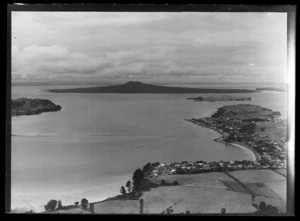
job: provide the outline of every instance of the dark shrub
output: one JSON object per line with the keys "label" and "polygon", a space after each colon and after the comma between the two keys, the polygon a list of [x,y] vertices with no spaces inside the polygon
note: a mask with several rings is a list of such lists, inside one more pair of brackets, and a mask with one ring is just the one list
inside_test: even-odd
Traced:
{"label": "dark shrub", "polygon": [[81,200],[81,205],[83,209],[87,209],[88,205],[88,200],[84,198]]}
{"label": "dark shrub", "polygon": [[52,200],[49,201],[44,207],[46,211],[51,211],[55,210],[57,203],[57,201],[52,199]]}
{"label": "dark shrub", "polygon": [[262,201],[261,203],[260,201],[259,207],[260,211],[264,211],[266,208],[266,203]]}
{"label": "dark shrub", "polygon": [[175,185],[179,185],[178,181],[173,181],[172,185],[177,186]]}

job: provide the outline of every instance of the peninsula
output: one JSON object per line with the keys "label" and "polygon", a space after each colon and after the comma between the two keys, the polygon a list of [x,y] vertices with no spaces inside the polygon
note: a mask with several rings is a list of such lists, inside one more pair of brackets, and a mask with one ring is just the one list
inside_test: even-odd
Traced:
{"label": "peninsula", "polygon": [[206,101],[210,102],[223,101],[248,101],[252,99],[249,97],[240,97],[228,95],[223,95],[221,96],[215,96],[203,97],[201,96],[193,98],[187,98],[188,100],[192,100],[196,102]]}
{"label": "peninsula", "polygon": [[255,105],[245,104],[246,105],[241,104],[237,105],[230,105],[221,107],[210,117],[204,117],[197,119],[194,118],[186,120],[198,125],[215,130],[222,136],[214,141],[218,142],[233,143],[249,148],[258,157],[257,161],[266,168],[275,167],[286,164],[286,151],[285,147],[286,135],[284,128],[286,128],[284,120],[278,119],[281,115],[280,112],[275,111]]}
{"label": "peninsula", "polygon": [[95,87],[83,88],[61,89],[52,89],[47,91],[55,93],[152,93],[157,94],[180,93],[253,93],[257,92],[256,90],[242,89],[220,89],[198,88],[176,87],[163,86],[159,86],[150,84],[146,84],[136,81],[130,81],[124,84],[111,86]]}
{"label": "peninsula", "polygon": [[24,98],[20,98],[18,99],[12,99],[11,108],[11,112],[12,116],[30,115],[34,115],[39,114],[45,112],[52,112],[61,110],[62,106],[54,104],[52,101],[45,99],[32,99]]}

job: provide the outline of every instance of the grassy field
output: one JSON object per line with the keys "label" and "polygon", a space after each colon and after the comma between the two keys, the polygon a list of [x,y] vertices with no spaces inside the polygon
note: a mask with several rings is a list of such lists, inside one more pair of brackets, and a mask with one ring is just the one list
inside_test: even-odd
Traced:
{"label": "grassy field", "polygon": [[228,172],[240,181],[244,183],[261,183],[265,182],[286,180],[287,179],[283,176],[271,170],[270,170],[264,169],[266,170],[246,170],[248,171],[243,170]]}
{"label": "grassy field", "polygon": [[83,209],[81,208],[73,208],[71,209],[64,210],[60,210],[50,211],[44,212],[42,213],[57,214],[91,214],[91,212]]}
{"label": "grassy field", "polygon": [[168,208],[173,209],[173,213],[181,213],[188,210],[192,213],[220,213],[222,208],[226,208],[226,213],[250,213],[255,211],[255,208],[252,206],[253,198],[255,203],[262,201],[275,206],[282,212],[286,212],[286,181],[285,177],[271,170],[246,170],[231,172],[230,174],[242,182],[251,192],[255,194],[254,198],[243,186],[224,173],[218,173],[220,172],[202,174],[186,175],[172,175],[155,178],[154,181],[158,182],[164,178],[167,182],[178,181],[180,185],[175,187],[160,187],[145,193],[142,197],[145,203],[145,213],[160,213]]}
{"label": "grassy field", "polygon": [[121,200],[110,200],[112,201],[107,201],[100,203],[94,204],[94,209],[95,213],[106,214],[125,214],[123,213],[135,214],[139,213],[140,206],[139,201],[140,200],[125,200],[127,201]]}
{"label": "grassy field", "polygon": [[[151,179],[152,182],[160,183],[163,178],[168,184],[174,181],[178,181],[180,185],[174,186],[161,186],[145,191],[141,197],[144,201],[143,213],[147,214],[161,214],[169,211],[174,214],[186,213],[188,210],[191,214],[200,213],[206,213],[220,214],[222,208],[226,208],[226,213],[251,213],[257,210],[252,206],[252,202],[258,204],[263,201],[278,208],[280,212],[286,212],[286,177],[272,170],[245,170],[241,171],[235,171],[228,174],[221,172],[216,172],[199,174],[181,175],[167,175],[156,177]],[[94,204],[94,210],[96,214],[135,214],[139,213],[140,205],[139,200],[109,200]],[[77,208],[69,213],[82,213]]]}

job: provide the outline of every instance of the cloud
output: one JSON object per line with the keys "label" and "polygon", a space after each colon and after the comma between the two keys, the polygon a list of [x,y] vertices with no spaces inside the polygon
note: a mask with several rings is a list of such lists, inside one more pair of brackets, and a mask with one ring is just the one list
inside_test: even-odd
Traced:
{"label": "cloud", "polygon": [[69,79],[90,78],[100,79],[109,78],[139,78],[147,79],[172,78],[189,80],[200,79],[223,80],[232,77],[233,81],[238,79],[247,81],[255,79],[270,79],[282,81],[286,71],[286,14],[282,13],[223,13],[200,13],[192,12],[178,13],[162,12],[158,13],[116,12],[13,12],[12,21],[12,70],[14,79],[20,78],[29,79],[38,78],[43,79],[68,77]]}
{"label": "cloud", "polygon": [[71,52],[68,48],[57,45],[49,46],[43,46],[33,45],[25,48],[21,51],[19,47],[15,45],[12,49],[12,67],[13,75],[24,77],[34,77],[38,78],[43,77],[51,77],[51,75],[64,74],[92,74],[102,69],[106,68],[110,66],[110,64],[97,57],[90,57],[84,53],[78,52]]}

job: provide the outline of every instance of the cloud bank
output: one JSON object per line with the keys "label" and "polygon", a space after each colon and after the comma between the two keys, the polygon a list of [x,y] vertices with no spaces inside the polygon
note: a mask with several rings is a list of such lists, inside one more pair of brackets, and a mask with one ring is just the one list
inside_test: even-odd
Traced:
{"label": "cloud bank", "polygon": [[148,13],[128,12],[12,12],[12,81],[25,80],[61,80],[92,79],[96,81],[135,79],[184,82],[214,82],[218,81],[235,82],[284,82],[286,78],[287,40],[286,14],[282,13],[177,13],[155,12]]}

